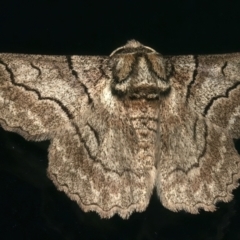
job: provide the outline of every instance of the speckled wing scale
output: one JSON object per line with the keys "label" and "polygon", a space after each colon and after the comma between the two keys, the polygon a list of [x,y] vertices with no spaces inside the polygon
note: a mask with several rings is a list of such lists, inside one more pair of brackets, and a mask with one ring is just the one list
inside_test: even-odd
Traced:
{"label": "speckled wing scale", "polygon": [[157,171],[156,178],[156,183],[157,191],[164,206],[173,211],[184,210],[191,213],[197,213],[200,208],[210,212],[216,209],[215,204],[219,201],[229,202],[232,198],[231,191],[238,186],[238,180],[240,176],[240,157],[234,146],[233,138],[240,138],[240,54],[228,54],[224,55],[194,56],[178,56],[166,58],[166,64],[170,66],[171,72],[169,78],[171,85],[171,93],[160,102],[159,119],[156,152]]}
{"label": "speckled wing scale", "polygon": [[240,158],[234,147],[232,138],[240,138],[240,54],[235,54],[204,56],[188,56],[164,57],[151,48],[142,45],[133,39],[124,46],[117,49],[108,57],[98,56],[54,56],[7,54],[0,54],[0,124],[6,130],[16,132],[29,140],[37,140],[50,139],[48,175],[59,190],[63,191],[85,211],[96,211],[102,218],[108,218],[117,213],[123,218],[128,218],[133,211],[145,211],[154,187],[156,186],[159,197],[164,206],[174,211],[183,210],[196,214],[200,208],[212,212],[217,201],[228,201],[232,198],[231,191],[238,186]]}

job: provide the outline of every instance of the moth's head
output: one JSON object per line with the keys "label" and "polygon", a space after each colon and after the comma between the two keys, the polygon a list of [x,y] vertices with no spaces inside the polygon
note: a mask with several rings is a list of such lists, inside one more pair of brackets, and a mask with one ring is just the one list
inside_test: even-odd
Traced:
{"label": "moth's head", "polygon": [[166,77],[165,68],[165,62],[163,57],[157,52],[153,49],[149,47],[145,46],[134,40],[130,40],[125,46],[118,48],[113,52],[111,53],[109,66],[110,66],[112,73],[112,81],[111,86],[113,94],[122,97],[136,98],[157,99],[161,93],[167,92],[170,88],[170,84]]}

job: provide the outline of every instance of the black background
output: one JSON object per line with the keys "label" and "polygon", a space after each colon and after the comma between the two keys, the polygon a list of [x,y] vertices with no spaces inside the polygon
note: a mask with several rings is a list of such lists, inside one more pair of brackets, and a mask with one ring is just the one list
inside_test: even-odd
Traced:
{"label": "black background", "polygon": [[[166,55],[227,53],[240,52],[240,1],[182,1],[178,0],[152,1],[134,1],[128,0],[114,1],[86,1],[46,0],[36,1],[10,0],[0,2],[0,52],[51,54],[108,55],[116,48],[125,44],[127,40],[134,38]],[[198,215],[192,215],[184,212],[174,213],[164,208],[154,192],[146,212],[132,214],[128,220],[123,220],[119,217],[115,216],[109,220],[102,219],[95,213],[85,213],[63,193],[58,191],[46,175],[48,142],[35,143],[26,141],[18,135],[4,131],[0,128],[0,239],[7,239],[135,239],[240,239],[240,188],[234,191],[234,200],[229,203],[218,203],[219,210],[213,213],[202,212]]]}

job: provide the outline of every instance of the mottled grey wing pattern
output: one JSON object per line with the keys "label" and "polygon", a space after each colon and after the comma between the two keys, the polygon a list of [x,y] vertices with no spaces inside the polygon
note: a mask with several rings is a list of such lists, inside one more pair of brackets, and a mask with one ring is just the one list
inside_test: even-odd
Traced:
{"label": "mottled grey wing pattern", "polygon": [[201,56],[188,56],[164,57],[152,49],[132,40],[124,46],[117,49],[108,57],[92,56],[42,56],[11,54],[0,54],[0,123],[5,130],[17,132],[29,140],[37,140],[50,139],[48,175],[59,189],[63,191],[85,211],[96,211],[102,217],[108,218],[117,213],[125,219],[134,211],[143,211],[147,206],[153,189],[156,183],[157,191],[164,206],[174,211],[183,210],[196,214],[199,208],[213,212],[217,201],[228,201],[232,198],[231,191],[237,187],[240,176],[240,158],[234,147],[233,138],[240,138],[240,54]]}
{"label": "mottled grey wing pattern", "polygon": [[[112,76],[108,65],[109,57],[47,56],[0,54],[0,122],[4,129],[17,132],[29,140],[37,140],[50,139],[48,175],[59,189],[65,191],[70,198],[76,200],[84,211],[96,210],[103,217],[111,217],[116,212],[124,218],[129,216],[132,211],[143,211],[148,204],[155,180],[155,169],[153,165],[155,140],[157,115],[155,110],[157,107],[156,103],[150,103],[140,107],[134,102],[117,101],[112,95],[110,87]],[[152,127],[151,136],[147,136],[146,129]],[[141,140],[137,139],[142,132],[143,136]],[[145,125],[142,131],[142,121]],[[149,144],[152,148],[149,151]]]}
{"label": "mottled grey wing pattern", "polygon": [[215,204],[219,201],[230,201],[232,197],[231,191],[238,186],[238,180],[240,176],[240,157],[234,146],[233,138],[240,138],[240,54],[227,54],[225,55],[193,56],[179,56],[166,58],[166,62],[169,78],[172,88],[170,93],[160,106],[159,123],[157,147],[157,180],[156,178],[157,191],[164,206],[174,211],[183,210],[193,213],[197,213],[200,207],[207,211],[215,211]]}
{"label": "mottled grey wing pattern", "polygon": [[[65,77],[63,80],[61,75],[66,67],[67,66],[63,57],[38,56],[11,54],[0,54],[0,105],[1,109],[0,114],[0,121],[2,126],[7,130],[17,132],[24,136],[26,139],[37,140],[49,139],[55,135],[59,129],[64,128],[69,125],[69,118],[68,113],[61,104],[62,98],[66,97],[64,90],[68,89],[68,91],[72,88],[68,85],[74,80],[69,71],[65,71]],[[57,90],[55,86],[59,86]]]}
{"label": "mottled grey wing pattern", "polygon": [[[235,53],[231,54],[212,55],[177,57],[168,58],[174,65],[175,67],[173,71],[173,86],[178,83],[178,84],[185,80],[185,82],[181,87],[185,87],[186,101],[191,108],[205,117],[220,127],[226,128],[234,138],[240,138],[240,108],[239,104],[240,96],[240,53]],[[186,64],[183,63],[187,60]]]}

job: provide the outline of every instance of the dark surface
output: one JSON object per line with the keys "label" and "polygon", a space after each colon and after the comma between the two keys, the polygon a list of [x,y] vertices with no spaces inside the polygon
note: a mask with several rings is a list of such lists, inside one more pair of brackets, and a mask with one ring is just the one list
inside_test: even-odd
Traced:
{"label": "dark surface", "polygon": [[[13,0],[0,2],[0,52],[7,52],[51,54],[107,55],[117,47],[125,44],[127,40],[134,38],[164,54],[170,55],[187,54],[206,54],[240,52],[240,4],[236,1],[181,1],[155,1],[159,4],[153,4],[149,1],[100,1],[96,3],[88,1],[67,1],[55,0],[27,1]],[[198,215],[192,215],[184,212],[174,213],[163,208],[155,192],[146,211],[142,213],[135,213],[127,220],[122,220],[118,215],[108,220],[103,220],[95,213],[85,213],[63,193],[58,191],[46,175],[48,142],[35,143],[26,141],[18,135],[4,131],[0,127],[0,239],[47,239],[163,239],[240,239],[240,188],[234,191],[234,200],[229,203],[222,203],[218,204],[219,209],[213,213],[202,212]],[[237,141],[238,148],[240,152],[240,141]]]}

